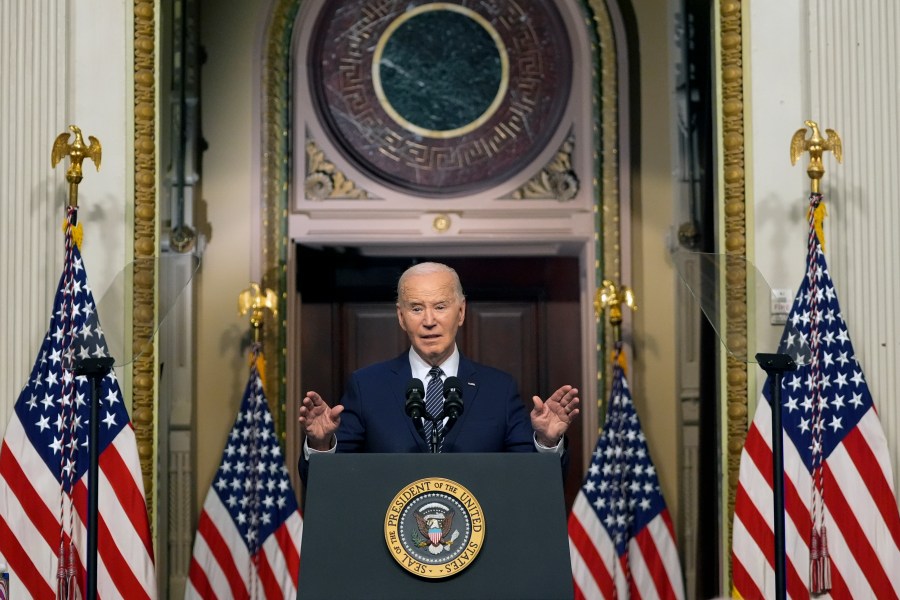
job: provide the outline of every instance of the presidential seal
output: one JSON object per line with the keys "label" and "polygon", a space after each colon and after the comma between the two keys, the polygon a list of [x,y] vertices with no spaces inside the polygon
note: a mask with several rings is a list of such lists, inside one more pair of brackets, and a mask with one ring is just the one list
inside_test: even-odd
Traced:
{"label": "presidential seal", "polygon": [[425,478],[411,483],[398,492],[387,508],[384,525],[385,541],[392,556],[405,569],[415,575],[425,578],[442,578],[454,575],[470,565],[482,548],[485,531],[484,518],[480,504],[464,486],[446,478]]}

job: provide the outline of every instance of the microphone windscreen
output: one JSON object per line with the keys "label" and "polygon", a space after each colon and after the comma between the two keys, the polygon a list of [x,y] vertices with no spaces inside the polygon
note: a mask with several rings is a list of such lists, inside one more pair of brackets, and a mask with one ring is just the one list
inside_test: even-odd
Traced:
{"label": "microphone windscreen", "polygon": [[463,391],[461,383],[459,379],[455,376],[451,376],[446,378],[444,382],[444,388],[443,392],[445,398],[449,397],[453,392],[461,399],[463,395]]}
{"label": "microphone windscreen", "polygon": [[417,392],[420,397],[424,397],[425,393],[424,383],[418,378],[413,378],[408,382],[405,396],[408,400],[413,393]]}

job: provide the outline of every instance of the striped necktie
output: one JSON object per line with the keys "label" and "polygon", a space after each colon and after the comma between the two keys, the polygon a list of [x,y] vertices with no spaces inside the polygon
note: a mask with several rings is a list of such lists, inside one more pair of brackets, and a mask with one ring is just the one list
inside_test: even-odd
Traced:
{"label": "striped necktie", "polygon": [[[443,428],[443,383],[441,377],[443,373],[439,367],[433,367],[429,372],[430,379],[427,386],[426,395],[426,411],[435,418],[438,438],[438,453],[441,449],[442,441],[440,436]],[[426,419],[425,428],[426,438],[430,444],[432,432],[432,423]]]}

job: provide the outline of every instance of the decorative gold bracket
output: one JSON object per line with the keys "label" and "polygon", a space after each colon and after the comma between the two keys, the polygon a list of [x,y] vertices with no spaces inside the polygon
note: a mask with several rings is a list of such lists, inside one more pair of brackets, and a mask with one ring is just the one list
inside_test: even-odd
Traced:
{"label": "decorative gold bracket", "polygon": [[243,316],[250,312],[250,323],[253,329],[254,342],[259,343],[264,314],[263,309],[270,309],[273,315],[277,315],[277,296],[275,292],[268,288],[263,291],[258,283],[252,282],[249,287],[241,292],[238,298],[238,304],[239,314]]}
{"label": "decorative gold bracket", "polygon": [[810,162],[807,168],[807,173],[811,181],[811,193],[819,194],[819,180],[824,176],[824,168],[822,160],[822,153],[832,151],[838,163],[842,163],[842,143],[838,134],[833,129],[826,129],[827,138],[823,138],[820,134],[818,124],[810,120],[806,120],[805,125],[813,130],[810,138],[806,139],[806,128],[802,128],[796,131],[792,137],[790,147],[791,164],[795,165],[800,156],[805,152],[810,152]]}
{"label": "decorative gold bracket", "polygon": [[54,168],[67,155],[70,159],[70,165],[66,173],[66,177],[69,184],[69,206],[78,207],[78,186],[83,178],[82,163],[85,158],[90,158],[99,172],[101,162],[102,150],[100,142],[94,136],[89,136],[90,145],[85,144],[80,128],[74,125],[68,127],[75,136],[74,142],[69,144],[69,133],[60,133],[54,142],[51,154],[51,167]]}
{"label": "decorative gold bracket", "polygon": [[609,307],[609,319],[612,326],[614,342],[618,344],[621,340],[621,324],[623,319],[622,304],[634,311],[638,309],[633,291],[627,286],[616,286],[611,280],[603,280],[601,287],[596,290],[594,302],[595,318],[599,320],[602,312],[605,308]]}

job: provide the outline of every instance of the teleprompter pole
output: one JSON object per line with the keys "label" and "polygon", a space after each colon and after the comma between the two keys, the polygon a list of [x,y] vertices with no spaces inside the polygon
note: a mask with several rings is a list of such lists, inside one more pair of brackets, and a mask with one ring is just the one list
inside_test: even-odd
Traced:
{"label": "teleprompter pole", "polygon": [[97,564],[98,520],[99,510],[98,506],[99,456],[99,405],[99,388],[100,382],[112,368],[115,360],[111,357],[82,359],[76,363],[75,374],[79,376],[88,376],[91,381],[91,397],[89,439],[89,470],[88,483],[89,489],[87,518],[88,522],[87,549],[87,567],[86,600],[95,600],[97,596]]}
{"label": "teleprompter pole", "polygon": [[775,594],[776,600],[784,600],[786,596],[786,564],[785,541],[784,486],[783,437],[781,405],[781,392],[783,373],[796,370],[797,365],[790,355],[759,353],[755,355],[759,365],[767,374],[769,378],[772,413],[772,450],[773,472],[774,540]]}

